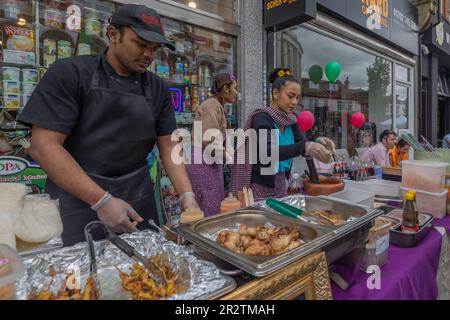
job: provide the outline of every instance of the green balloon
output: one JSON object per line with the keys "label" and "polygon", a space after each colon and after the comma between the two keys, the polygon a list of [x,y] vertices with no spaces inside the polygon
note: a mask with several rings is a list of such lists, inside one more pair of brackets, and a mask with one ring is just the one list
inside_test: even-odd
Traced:
{"label": "green balloon", "polygon": [[322,79],[323,75],[323,70],[321,66],[317,65],[313,65],[309,70],[309,76],[311,81],[317,85],[318,84],[319,84]]}
{"label": "green balloon", "polygon": [[341,68],[340,64],[336,61],[332,61],[328,63],[326,67],[326,75],[329,81],[332,82],[336,82],[336,81],[339,77],[341,73]]}

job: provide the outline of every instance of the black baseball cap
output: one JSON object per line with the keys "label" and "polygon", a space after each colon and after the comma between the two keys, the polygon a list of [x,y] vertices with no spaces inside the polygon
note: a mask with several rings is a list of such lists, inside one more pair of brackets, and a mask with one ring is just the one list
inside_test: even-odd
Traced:
{"label": "black baseball cap", "polygon": [[122,6],[113,14],[109,20],[111,25],[125,26],[129,27],[143,39],[149,42],[159,43],[163,44],[172,50],[175,50],[174,45],[165,37],[163,24],[160,15],[154,10],[143,5],[127,4]]}

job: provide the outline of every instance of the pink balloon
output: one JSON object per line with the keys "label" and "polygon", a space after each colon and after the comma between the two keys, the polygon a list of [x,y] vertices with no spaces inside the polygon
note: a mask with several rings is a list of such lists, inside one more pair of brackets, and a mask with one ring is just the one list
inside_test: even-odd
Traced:
{"label": "pink balloon", "polygon": [[300,113],[297,120],[300,128],[303,133],[307,132],[308,131],[314,126],[315,120],[314,115],[309,111],[304,111]]}
{"label": "pink balloon", "polygon": [[363,113],[359,112],[353,114],[351,120],[351,122],[354,127],[358,129],[362,127],[364,125],[365,121],[365,117]]}

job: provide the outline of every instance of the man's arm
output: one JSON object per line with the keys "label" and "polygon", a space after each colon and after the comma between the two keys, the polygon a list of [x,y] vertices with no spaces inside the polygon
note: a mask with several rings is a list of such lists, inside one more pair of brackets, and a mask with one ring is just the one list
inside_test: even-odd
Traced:
{"label": "man's arm", "polygon": [[[192,186],[187,174],[186,168],[184,164],[185,163],[177,164],[171,159],[172,155],[173,149],[177,146],[178,142],[171,141],[171,135],[158,137],[157,143],[163,165],[169,176],[169,177],[173,184],[177,193],[181,196],[186,193],[192,193]],[[182,209],[187,209],[186,207]]]}
{"label": "man's arm", "polygon": [[[107,193],[90,178],[63,146],[63,144],[67,136],[61,133],[36,126],[32,127],[32,140],[30,152],[32,157],[44,170],[50,179],[57,185],[70,194],[91,206],[95,205]],[[100,220],[104,222],[107,226],[118,232],[129,232],[136,231],[136,225],[143,220],[134,210],[131,206],[122,200],[117,198],[111,197],[97,210],[97,214]]]}

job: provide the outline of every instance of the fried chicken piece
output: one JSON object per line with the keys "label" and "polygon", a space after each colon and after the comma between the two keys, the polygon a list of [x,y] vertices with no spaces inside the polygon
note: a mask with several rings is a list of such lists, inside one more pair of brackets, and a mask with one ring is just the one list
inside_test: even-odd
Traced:
{"label": "fried chicken piece", "polygon": [[263,227],[250,227],[246,225],[241,225],[239,228],[239,234],[242,235],[248,235],[254,237],[256,237],[258,233],[258,232],[262,231]]}
{"label": "fried chicken piece", "polygon": [[269,256],[272,254],[272,250],[270,246],[270,245],[256,239],[254,239],[249,242],[249,246],[247,248],[244,252],[245,255],[250,256]]}
{"label": "fried chicken piece", "polygon": [[299,239],[300,235],[300,233],[299,232],[295,230],[291,230],[289,234],[285,235],[286,234],[281,234],[276,237],[272,238],[270,241],[270,245],[272,249],[273,254],[278,254],[286,252],[290,250],[289,247],[291,243]]}
{"label": "fried chicken piece", "polygon": [[32,296],[31,300],[53,300],[54,296],[52,292],[46,290],[44,291],[43,291],[33,295]]}
{"label": "fried chicken piece", "polygon": [[240,237],[240,241],[241,245],[244,250],[248,248],[250,243],[253,239],[251,236],[247,235],[241,235]]}
{"label": "fried chicken piece", "polygon": [[266,230],[262,230],[258,232],[256,238],[261,241],[265,242],[270,240],[271,235]]}
{"label": "fried chicken piece", "polygon": [[92,275],[90,275],[87,279],[87,280],[82,296],[82,300],[86,301],[89,300],[98,300],[98,293],[96,285],[94,279]]}
{"label": "fried chicken piece", "polygon": [[237,253],[241,253],[240,242],[240,236],[237,232],[229,231],[223,231],[218,235],[217,240],[217,242],[228,249],[232,251]]}

